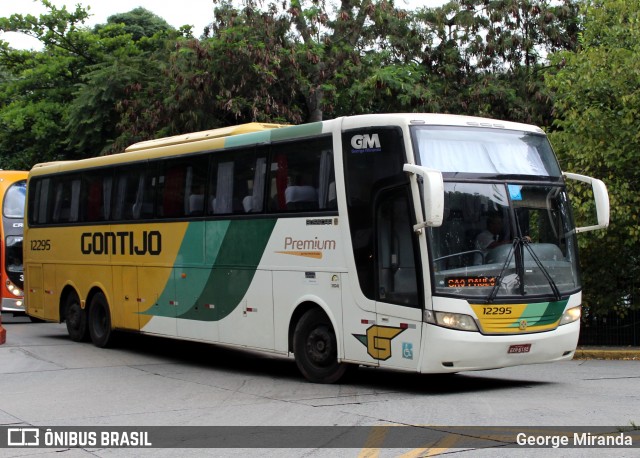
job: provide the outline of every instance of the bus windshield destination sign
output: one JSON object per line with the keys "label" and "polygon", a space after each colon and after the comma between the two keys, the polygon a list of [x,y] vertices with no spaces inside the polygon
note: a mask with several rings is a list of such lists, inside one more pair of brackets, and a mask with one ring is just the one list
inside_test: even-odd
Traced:
{"label": "bus windshield destination sign", "polygon": [[498,277],[476,276],[465,276],[463,277],[447,277],[445,280],[447,287],[451,288],[468,287],[495,287]]}

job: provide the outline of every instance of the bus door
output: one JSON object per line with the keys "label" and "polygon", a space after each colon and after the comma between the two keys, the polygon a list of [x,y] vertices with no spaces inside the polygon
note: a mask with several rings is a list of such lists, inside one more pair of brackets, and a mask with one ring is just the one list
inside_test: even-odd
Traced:
{"label": "bus door", "polygon": [[26,304],[29,315],[44,319],[44,311],[43,302],[44,298],[43,285],[43,274],[42,265],[32,264],[28,267],[27,275],[29,279],[29,288],[26,292]]}
{"label": "bus door", "polygon": [[[392,186],[408,188],[409,178],[403,168],[406,158],[403,132],[398,126],[376,126],[343,130],[341,138],[343,155],[346,198],[349,225],[357,283],[350,282],[351,288],[360,288],[348,296],[357,307],[346,307],[344,317],[345,352],[348,360],[365,361],[369,364],[403,367],[412,367],[418,359],[413,353],[419,348],[420,328],[417,323],[420,313],[413,305],[419,295],[408,292],[416,289],[414,280],[409,279],[411,270],[407,254],[412,241],[412,234],[401,230],[401,222],[411,218],[393,207],[397,204],[407,210],[405,192],[395,192]],[[396,220],[401,212],[403,220]],[[355,344],[354,337],[363,345]]]}
{"label": "bus door", "polygon": [[375,247],[374,256],[376,287],[376,336],[373,342],[373,350],[368,353],[380,362],[380,366],[415,369],[418,365],[421,334],[422,310],[421,306],[423,295],[420,281],[421,275],[418,259],[419,250],[413,228],[414,220],[411,209],[409,188],[405,185],[381,190],[374,202]]}
{"label": "bus door", "polygon": [[43,264],[43,291],[44,317],[59,317],[59,303],[58,299],[60,295],[60,291],[56,291],[56,266],[53,264]]}
{"label": "bus door", "polygon": [[114,323],[123,329],[138,330],[144,325],[140,323],[139,309],[140,305],[138,291],[137,267],[125,265],[123,266],[113,266],[114,292],[114,298],[116,305],[112,310]]}

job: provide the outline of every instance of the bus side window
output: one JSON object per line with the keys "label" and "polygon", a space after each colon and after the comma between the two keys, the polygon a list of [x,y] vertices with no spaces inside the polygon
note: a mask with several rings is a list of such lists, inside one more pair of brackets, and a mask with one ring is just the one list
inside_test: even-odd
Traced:
{"label": "bus side window", "polygon": [[115,190],[115,194],[113,202],[113,208],[111,213],[114,220],[121,220],[126,219],[125,205],[129,199],[127,199],[127,183],[129,180],[129,175],[127,174],[118,175]]}
{"label": "bus side window", "polygon": [[154,186],[156,178],[147,164],[133,166],[128,170],[117,177],[113,202],[112,219],[118,221],[124,221],[136,219],[148,218],[153,215]]}
{"label": "bus side window", "polygon": [[185,191],[187,174],[187,170],[184,164],[170,164],[164,172],[164,173],[158,176],[158,217],[163,218],[174,218],[184,216],[185,212]]}
{"label": "bus side window", "polygon": [[266,165],[267,161],[266,157],[257,157],[255,163],[253,181],[250,183],[249,192],[243,200],[243,208],[246,213],[250,213],[261,212],[263,208],[264,196],[264,185],[266,177]]}
{"label": "bus side window", "polygon": [[58,223],[77,222],[78,220],[81,182],[80,178],[74,177],[61,176],[56,180],[54,190],[54,204],[52,218],[52,223]]}
{"label": "bus side window", "polygon": [[41,179],[35,178],[30,185],[29,194],[29,208],[31,209],[29,212],[29,223],[33,225],[48,223],[48,205],[50,194],[49,188],[50,188],[51,179],[47,178]]}
{"label": "bus side window", "polygon": [[82,191],[80,197],[80,220],[90,222],[106,221],[109,217],[109,212],[111,188],[111,172],[97,171],[85,173],[83,177]]}
{"label": "bus side window", "polygon": [[208,157],[204,155],[198,155],[185,158],[174,159],[163,163],[157,177],[156,191],[157,195],[157,218],[179,218],[189,216],[202,216],[204,212],[204,201],[205,187],[208,164]]}
{"label": "bus side window", "polygon": [[264,183],[266,171],[266,159],[263,155],[257,157],[254,149],[233,151],[216,157],[210,173],[209,185],[210,195],[208,207],[209,214],[219,215],[228,214],[242,214],[262,211],[264,196]]}
{"label": "bus side window", "polygon": [[332,209],[336,209],[335,190],[335,182],[330,137],[290,145],[285,143],[273,146],[270,173],[269,209],[273,212],[292,211],[312,211]]}
{"label": "bus side window", "polygon": [[96,179],[91,182],[88,185],[86,200],[87,220],[92,222],[104,220],[104,210],[103,205],[104,201],[103,196],[103,184],[101,180]]}
{"label": "bus side window", "polygon": [[234,177],[234,161],[227,161],[225,162],[219,162],[211,175],[210,189],[213,190],[210,205],[210,214],[228,214],[232,212],[233,187]]}
{"label": "bus side window", "polygon": [[185,194],[185,213],[189,216],[201,216],[205,214],[204,201],[206,190],[206,185],[208,165],[208,157],[203,155],[195,158],[189,162],[186,173]]}
{"label": "bus side window", "polygon": [[148,170],[144,170],[140,175],[138,181],[138,188],[136,194],[136,200],[133,209],[133,219],[145,219],[152,218],[154,214],[154,203],[155,191],[158,179],[152,171]]}
{"label": "bus side window", "polygon": [[320,160],[319,185],[318,190],[319,204],[319,208],[322,209],[332,210],[337,208],[337,203],[336,188],[333,161],[333,154],[332,150],[322,150]]}

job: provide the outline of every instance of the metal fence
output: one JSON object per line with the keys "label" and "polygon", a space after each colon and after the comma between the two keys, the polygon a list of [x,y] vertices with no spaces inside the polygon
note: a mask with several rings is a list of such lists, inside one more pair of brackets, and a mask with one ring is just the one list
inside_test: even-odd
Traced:
{"label": "metal fence", "polygon": [[591,316],[583,317],[579,341],[579,345],[606,346],[640,346],[640,310],[630,310],[626,317],[621,318],[614,313],[602,316]]}

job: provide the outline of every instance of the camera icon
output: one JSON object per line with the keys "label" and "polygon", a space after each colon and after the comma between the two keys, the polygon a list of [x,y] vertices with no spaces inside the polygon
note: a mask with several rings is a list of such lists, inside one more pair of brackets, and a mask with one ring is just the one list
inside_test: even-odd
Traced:
{"label": "camera icon", "polygon": [[32,446],[37,447],[40,443],[39,439],[40,431],[38,428],[8,428],[7,433],[8,434],[7,441],[7,446]]}

